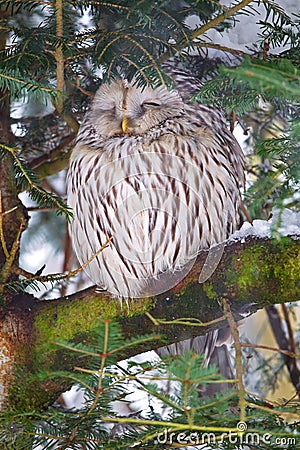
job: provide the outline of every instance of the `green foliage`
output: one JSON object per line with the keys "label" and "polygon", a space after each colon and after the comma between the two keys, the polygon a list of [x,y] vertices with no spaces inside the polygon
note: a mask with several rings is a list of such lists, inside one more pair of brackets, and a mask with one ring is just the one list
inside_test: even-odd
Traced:
{"label": "green foliage", "polygon": [[247,58],[237,67],[231,68],[221,65],[217,77],[207,82],[194,99],[217,106],[219,105],[228,112],[232,111],[238,116],[245,129],[251,126],[251,137],[255,153],[259,157],[250,162],[248,169],[252,176],[252,181],[245,195],[246,204],[250,213],[253,218],[269,218],[271,211],[274,206],[281,209],[285,207],[299,208],[299,199],[296,194],[300,177],[299,116],[300,82],[299,70],[294,61],[283,58],[274,57],[267,61]]}
{"label": "green foliage", "polygon": [[216,107],[221,107],[228,114],[232,112],[238,115],[243,115],[249,111],[252,111],[256,107],[258,99],[258,94],[257,90],[249,88],[248,83],[237,82],[232,78],[219,74],[216,77],[204,84],[203,89],[193,96],[193,100],[210,104]]}
{"label": "green foliage", "polygon": [[[203,23],[207,23],[212,14],[222,13],[223,7],[214,1],[190,1],[184,4],[178,1],[150,2],[143,1],[134,3],[123,0],[112,3],[99,1],[64,1],[63,14],[63,36],[57,36],[56,27],[56,11],[54,5],[50,4],[46,8],[43,2],[35,1],[23,2],[18,0],[1,2],[14,14],[4,23],[7,30],[13,28],[14,37],[12,46],[2,56],[0,64],[0,72],[3,78],[3,85],[17,95],[20,91],[20,85],[30,87],[30,80],[37,78],[49,83],[49,73],[56,71],[55,49],[61,47],[66,61],[65,72],[67,80],[74,82],[77,76],[86,76],[87,63],[92,63],[95,69],[104,66],[108,77],[123,74],[130,79],[137,75],[139,82],[156,84],[164,82],[165,75],[159,66],[159,58],[174,55],[179,49],[191,45],[192,29],[185,25],[185,20],[193,14],[197,15]],[[78,21],[87,10],[91,12],[89,28],[82,28]],[[5,70],[9,71],[11,78],[6,77]],[[32,86],[39,90],[37,84],[33,81]],[[22,79],[27,76],[28,82]],[[24,14],[26,19],[24,25]]]}
{"label": "green foliage", "polygon": [[55,101],[58,95],[57,91],[49,86],[47,87],[40,84],[32,81],[32,78],[27,77],[23,77],[21,73],[18,68],[13,70],[13,69],[4,68],[0,69],[0,89],[3,91],[9,91],[12,98],[16,98],[25,100],[28,96],[33,98],[33,100],[42,100],[46,104],[49,99]]}
{"label": "green foliage", "polygon": [[[208,368],[203,364],[203,357],[192,353],[173,359],[137,364],[132,361],[126,366],[115,363],[126,354],[128,348],[155,338],[155,336],[143,336],[135,339],[125,340],[117,324],[108,320],[101,320],[95,333],[94,342],[88,344],[57,343],[64,348],[82,355],[82,367],[75,367],[75,372],[46,373],[38,376],[48,380],[52,377],[64,377],[73,380],[85,393],[85,402],[80,410],[70,410],[54,406],[42,413],[34,411],[26,414],[16,411],[1,416],[0,431],[0,442],[8,448],[17,450],[28,448],[37,448],[40,444],[43,449],[127,449],[136,446],[141,449],[170,449],[184,443],[192,445],[205,443],[212,448],[234,449],[237,442],[241,444],[250,438],[263,449],[272,449],[276,438],[295,438],[293,431],[296,427],[291,423],[287,429],[284,417],[291,413],[296,417],[297,404],[274,407],[250,394],[244,399],[247,403],[247,433],[238,433],[241,426],[237,406],[238,394],[234,389],[211,397],[201,394],[203,387],[208,384],[221,382],[221,378],[214,367]],[[134,386],[137,395],[147,394],[148,408],[137,413],[123,416],[117,413],[113,406],[113,402],[131,403],[125,398]],[[173,387],[170,393],[166,388],[167,383],[171,383]],[[289,446],[283,448],[296,448],[294,439]],[[270,441],[266,441],[266,436],[270,434]]]}
{"label": "green foliage", "polygon": [[21,292],[28,288],[29,288],[33,291],[38,292],[41,290],[41,286],[48,287],[49,283],[52,288],[57,287],[58,284],[71,276],[68,273],[67,275],[59,273],[53,273],[48,275],[34,275],[29,278],[21,277],[18,280],[6,282],[4,283],[0,281],[0,285],[4,285],[6,288],[10,289],[15,292]]}
{"label": "green foliage", "polygon": [[4,157],[6,153],[10,154],[13,160],[13,165],[15,173],[17,187],[18,187],[20,191],[25,190],[28,192],[33,201],[37,202],[40,207],[47,208],[55,208],[58,215],[65,214],[66,218],[68,219],[73,215],[67,205],[65,205],[61,198],[56,195],[48,193],[41,187],[37,176],[28,166],[22,156],[18,154],[18,150],[0,143],[0,160]]}
{"label": "green foliage", "polygon": [[267,13],[265,19],[259,22],[261,31],[261,45],[267,44],[275,47],[288,45],[289,49],[284,53],[289,57],[293,55],[296,57],[296,53],[299,49],[299,43],[300,27],[299,14],[294,13],[295,20],[291,19],[282,7],[273,2],[268,2],[265,4]]}
{"label": "green foliage", "polygon": [[[239,67],[232,69],[222,67],[222,72],[233,77],[234,83],[246,83],[250,90],[254,90],[267,101],[273,103],[277,113],[286,105],[290,105],[290,112],[281,118],[281,122],[277,127],[278,117],[274,116],[273,138],[264,139],[257,134],[255,150],[263,161],[251,169],[256,172],[257,178],[247,191],[247,202],[253,217],[268,217],[273,206],[281,209],[285,207],[299,207],[299,198],[293,195],[297,189],[300,176],[300,162],[299,131],[296,119],[299,114],[299,105],[293,103],[300,100],[300,80],[299,71],[295,64],[286,59],[275,59],[271,61],[262,61],[258,60],[254,62],[247,58]],[[273,112],[269,105],[269,111]]]}
{"label": "green foliage", "polygon": [[[288,207],[299,210],[300,200],[298,193],[298,186],[300,175],[300,150],[299,141],[294,134],[294,128],[283,137],[267,139],[258,141],[256,145],[257,154],[265,160],[252,166],[252,171],[256,176],[255,180],[249,188],[247,192],[247,196],[246,200],[253,218],[254,217],[269,217],[269,216],[274,205],[281,210]],[[280,226],[280,219],[277,225]]]}
{"label": "green foliage", "polygon": [[[117,0],[112,3],[99,0],[63,0],[62,32],[58,32],[58,3],[38,0],[2,0],[0,8],[1,36],[7,38],[7,47],[0,46],[0,97],[51,105],[53,109],[40,109],[38,113],[21,111],[22,135],[13,135],[14,145],[3,142],[0,146],[2,156],[11,158],[19,191],[26,190],[40,207],[52,208],[69,218],[71,212],[58,195],[47,193],[34,171],[39,155],[50,155],[61,148],[62,140],[70,135],[70,122],[80,121],[99,83],[100,74],[106,79],[122,75],[129,79],[134,79],[141,85],[171,83],[162,63],[176,54],[183,66],[204,85],[194,99],[223,108],[229,117],[236,116],[246,133],[249,129],[249,147],[253,148],[255,158],[247,163],[251,178],[245,199],[253,218],[269,217],[273,206],[299,208],[299,143],[300,127],[297,121],[299,116],[299,20],[291,18],[272,0],[255,2],[265,6],[266,16],[260,22],[260,35],[257,42],[249,43],[248,58],[231,48],[224,50],[235,57],[228,67],[218,59],[210,60],[200,52],[217,46],[204,35],[211,27],[223,34],[234,27],[237,14],[252,14],[250,6],[234,14],[216,0],[165,0],[131,2],[127,0]],[[237,445],[229,440],[231,430],[234,434],[240,418],[237,410],[238,396],[235,390],[210,397],[201,396],[202,386],[211,383],[222,381],[215,368],[205,367],[201,356],[191,354],[158,363],[128,364],[126,368],[116,362],[126,356],[126,350],[137,343],[137,339],[125,341],[116,324],[100,322],[93,344],[60,343],[61,347],[82,355],[83,365],[75,371],[40,375],[45,379],[61,376],[85,389],[85,404],[80,412],[53,407],[44,412],[34,411],[28,415],[18,411],[4,413],[0,418],[0,443],[4,449],[56,448],[81,449],[164,448],[174,448],[171,442],[163,443],[156,437],[167,429],[174,433],[172,440],[176,443],[180,433],[199,435],[212,431],[219,440],[226,433],[222,443],[212,444],[211,448],[235,449]],[[281,437],[293,437],[295,415],[300,411],[298,405],[287,402],[283,407],[268,404],[254,396],[246,396],[248,429],[259,434],[259,449],[279,448],[275,443],[264,443],[262,436],[266,433]],[[145,414],[122,417],[112,408],[112,402],[118,400],[126,403],[126,383],[130,380],[148,397],[149,407]],[[70,275],[55,274],[43,276],[38,273],[33,277],[9,281],[5,287],[22,291],[29,287],[35,290],[49,282],[53,285],[68,279]],[[167,392],[156,381],[175,383],[172,392]],[[164,416],[152,407],[157,400],[168,413]],[[196,28],[189,27],[188,20],[194,16],[199,21]],[[201,63],[191,68],[188,64],[191,58]],[[291,440],[284,448],[297,448]],[[281,45],[287,45],[284,51],[274,52]],[[63,77],[63,85],[57,85],[58,76]],[[12,114],[8,122],[17,123]],[[189,58],[189,51],[198,55]],[[149,336],[138,339],[147,342]]]}
{"label": "green foliage", "polygon": [[300,100],[300,73],[296,66],[290,61],[286,59],[276,59],[272,61],[263,61],[261,60],[251,61],[250,58],[246,58],[243,63],[234,69],[222,67],[222,72],[228,75],[232,75],[237,80],[245,83],[253,90],[266,96],[266,98],[270,99],[278,97],[287,100],[295,101]]}

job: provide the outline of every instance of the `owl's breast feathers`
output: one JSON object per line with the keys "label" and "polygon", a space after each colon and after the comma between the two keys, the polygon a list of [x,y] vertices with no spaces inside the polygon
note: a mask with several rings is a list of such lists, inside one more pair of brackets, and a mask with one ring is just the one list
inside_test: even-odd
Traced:
{"label": "owl's breast feathers", "polygon": [[188,106],[184,114],[179,117],[167,119],[139,135],[125,134],[97,140],[96,133],[87,140],[86,124],[79,135],[71,157],[68,179],[68,201],[74,212],[74,219],[70,226],[74,248],[81,264],[87,261],[105,242],[108,236],[114,237],[108,247],[93,260],[86,268],[87,273],[96,284],[118,296],[137,297],[147,290],[147,286],[163,272],[175,273],[195,258],[198,252],[226,239],[238,227],[240,199],[239,186],[243,185],[243,157],[241,149],[227,128],[224,119],[218,121],[218,113],[204,106],[202,112],[199,106]]}

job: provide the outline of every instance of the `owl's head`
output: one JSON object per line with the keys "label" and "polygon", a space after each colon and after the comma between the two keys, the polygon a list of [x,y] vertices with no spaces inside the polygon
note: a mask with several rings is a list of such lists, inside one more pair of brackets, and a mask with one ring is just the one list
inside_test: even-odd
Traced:
{"label": "owl's head", "polygon": [[182,112],[183,108],[183,101],[176,91],[169,91],[163,86],[154,89],[150,87],[140,88],[130,84],[123,80],[119,80],[109,83],[104,83],[97,91],[89,113],[89,118],[92,122],[95,129],[103,138],[123,134],[140,135],[145,133],[151,128],[163,122],[167,119],[179,116]]}

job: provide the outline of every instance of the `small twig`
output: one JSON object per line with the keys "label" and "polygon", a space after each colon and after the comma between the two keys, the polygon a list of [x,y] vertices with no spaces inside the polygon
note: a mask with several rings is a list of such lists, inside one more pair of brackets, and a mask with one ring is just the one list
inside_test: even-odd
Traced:
{"label": "small twig", "polygon": [[12,269],[13,273],[18,274],[16,275],[21,275],[27,278],[30,278],[34,276],[34,274],[23,269],[19,267],[14,265],[13,267],[12,265]]}
{"label": "small twig", "polygon": [[72,271],[67,274],[66,278],[70,278],[76,275],[80,272],[86,267],[107,247],[109,243],[113,238],[112,236],[106,239],[108,240],[102,245],[100,249],[96,252],[83,264],[78,268]]}
{"label": "small twig", "polygon": [[0,290],[3,291],[5,284],[6,281],[9,277],[12,270],[11,270],[18,251],[19,251],[20,241],[21,234],[24,229],[25,222],[25,218],[23,218],[20,224],[19,229],[10,251],[6,257],[6,260],[2,270],[2,281],[0,286]]}
{"label": "small twig", "polygon": [[233,133],[235,125],[236,117],[236,115],[234,111],[233,110],[231,114],[230,129],[231,133]]}
{"label": "small twig", "polygon": [[270,47],[270,43],[271,42],[267,41],[264,43],[263,50],[263,58],[262,56],[263,61],[266,61],[267,59],[268,54]]}
{"label": "small twig", "polygon": [[56,208],[52,207],[54,208],[48,208],[32,207],[26,207],[26,210],[29,212],[47,212],[56,211]]}
{"label": "small twig", "polygon": [[95,94],[94,93],[94,92],[89,91],[85,89],[81,86],[81,82],[79,77],[77,75],[76,79],[76,83],[75,85],[77,89],[88,97],[92,99],[93,99]]}
{"label": "small twig", "polygon": [[[225,20],[232,16],[252,2],[254,0],[242,0],[241,2],[226,10],[221,14],[214,18],[195,30],[191,35],[191,41],[196,39],[210,29],[215,27],[221,23]],[[176,51],[179,52],[185,48],[189,43],[185,40],[179,42],[176,46]],[[167,60],[171,55],[167,52],[159,58],[159,62],[161,63]],[[193,42],[192,45],[198,46],[198,42]],[[202,43],[199,44],[202,45]]]}
{"label": "small twig", "polygon": [[235,5],[231,8],[228,8],[225,12],[214,18],[210,20],[192,33],[192,39],[195,39],[210,29],[215,27],[222,22],[232,16],[252,2],[254,0],[242,0],[241,2]]}
{"label": "small twig", "polygon": [[238,328],[235,321],[230,308],[229,303],[227,299],[222,299],[223,310],[228,322],[234,342],[235,352],[236,352],[235,356],[236,366],[236,373],[238,382],[239,394],[239,400],[238,404],[240,409],[240,422],[246,422],[246,402],[245,398],[246,392],[243,380],[243,372],[242,351],[242,347],[239,334]]}
{"label": "small twig", "polygon": [[260,394],[249,392],[251,391],[246,391],[246,395],[250,396],[248,397],[253,397],[260,400],[265,404],[271,405],[272,407],[277,406],[279,406],[277,402],[269,400],[269,399],[259,395]]}
{"label": "small twig", "polygon": [[244,215],[249,223],[252,224],[253,224],[253,220],[248,211],[246,207],[244,202],[241,202],[241,210]]}
{"label": "small twig", "polygon": [[235,49],[222,45],[214,43],[204,42],[197,42],[192,44],[196,47],[205,48],[211,48],[230,53],[240,56],[245,56],[248,54],[247,53],[241,50]]}
{"label": "small twig", "polygon": [[9,253],[7,247],[5,238],[4,234],[3,225],[3,215],[8,212],[3,212],[2,207],[3,207],[2,202],[2,195],[0,191],[0,238],[2,247],[4,254],[7,259],[9,258]]}
{"label": "small twig", "polygon": [[[296,356],[296,344],[294,338],[294,334],[291,323],[290,318],[289,311],[286,305],[282,304],[281,306],[286,324],[289,338],[289,345],[291,352],[294,356],[288,355],[292,358],[293,372],[296,373],[300,374],[297,363]],[[299,379],[298,387],[296,386],[299,391],[300,385],[300,381]]]}
{"label": "small twig", "polygon": [[[76,275],[80,272],[104,250],[112,239],[113,239],[113,237],[109,237],[105,243],[101,246],[99,250],[95,253],[83,264],[78,268],[66,274],[62,274],[58,273],[50,274],[43,276],[29,276],[28,279],[32,281],[44,282],[51,281],[51,277],[56,277],[54,281],[60,281],[68,279],[75,276]],[[5,280],[4,280],[0,282],[0,286],[4,286],[5,284],[8,286],[12,286],[17,283],[13,282],[5,283]]]}
{"label": "small twig", "polygon": [[258,405],[249,401],[245,402],[249,407],[254,409],[258,409],[267,413],[268,414],[272,414],[276,416],[286,418],[289,423],[292,419],[293,420],[298,423],[299,421],[299,414],[289,411],[284,411],[280,409],[271,408],[266,406],[260,405]]}
{"label": "small twig", "polygon": [[293,354],[294,362],[294,367],[297,368],[297,363],[295,359],[296,351],[296,346],[294,338],[294,334],[291,323],[289,313],[289,311],[286,305],[287,304],[282,304],[281,307],[284,317],[287,327],[289,337],[289,341],[291,352],[289,353]]}
{"label": "small twig", "polygon": [[289,356],[293,358],[300,358],[300,355],[298,355],[294,352],[281,349],[263,345],[252,344],[248,343],[242,343],[241,341],[241,346],[244,347],[251,348],[268,350],[278,352]]}
{"label": "small twig", "polygon": [[[16,206],[6,211],[2,212],[2,215],[3,217],[11,213],[16,210],[17,210],[18,206]],[[1,192],[0,195],[1,196]],[[1,197],[0,198],[1,201]]]}
{"label": "small twig", "polygon": [[227,317],[223,316],[207,322],[203,322],[199,319],[195,318],[181,318],[172,320],[168,320],[155,318],[148,312],[144,312],[148,317],[153,323],[153,324],[157,326],[162,325],[183,325],[199,327],[207,327],[220,322],[224,321]]}
{"label": "small twig", "polygon": [[286,406],[291,402],[294,400],[299,396],[299,392],[295,392],[295,394],[290,398],[282,404],[282,406]]}
{"label": "small twig", "polygon": [[46,197],[51,198],[52,203],[56,204],[58,209],[62,211],[67,215],[68,215],[69,211],[67,207],[64,205],[63,206],[60,204],[58,199],[52,196],[31,179],[24,166],[24,164],[17,154],[21,152],[17,149],[1,143],[0,142],[0,147],[1,147],[5,150],[11,154],[14,159],[16,164],[19,168],[24,178],[27,181],[28,185],[27,191],[28,189],[29,193],[31,189],[32,189]]}
{"label": "small twig", "polygon": [[153,323],[154,325],[159,326],[160,322],[159,323],[159,318],[158,320],[151,315],[150,313],[146,311],[145,314]]}

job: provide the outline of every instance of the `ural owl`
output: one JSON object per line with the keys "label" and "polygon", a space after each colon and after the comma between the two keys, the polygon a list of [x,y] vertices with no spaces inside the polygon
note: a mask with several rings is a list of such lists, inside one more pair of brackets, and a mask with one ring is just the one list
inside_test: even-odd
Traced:
{"label": "ural owl", "polygon": [[142,297],[163,292],[175,285],[188,271],[199,252],[225,240],[238,227],[240,200],[239,189],[244,180],[242,152],[236,140],[227,128],[225,119],[218,110],[198,103],[191,103],[181,97],[177,91],[170,91],[165,87],[142,89],[123,80],[119,80],[105,83],[99,88],[81,126],[71,158],[68,176],[68,203],[73,208],[74,216],[70,228],[74,248],[81,264],[97,253],[109,237],[113,237],[107,247],[93,259],[85,269],[88,275],[97,286],[120,298]]}

